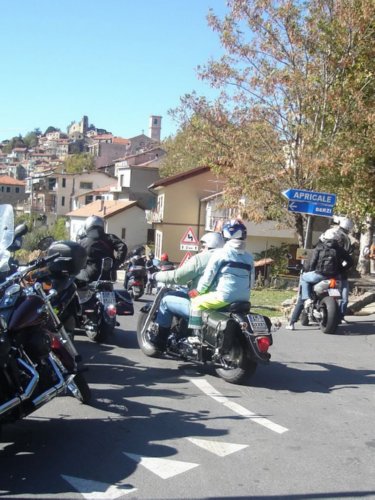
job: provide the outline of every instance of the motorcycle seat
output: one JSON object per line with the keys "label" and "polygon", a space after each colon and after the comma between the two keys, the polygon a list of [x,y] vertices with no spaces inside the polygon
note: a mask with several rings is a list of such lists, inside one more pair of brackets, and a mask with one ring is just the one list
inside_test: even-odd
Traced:
{"label": "motorcycle seat", "polygon": [[218,310],[219,311],[223,312],[240,313],[249,313],[250,311],[251,306],[250,302],[246,301],[237,301],[239,302],[234,302]]}

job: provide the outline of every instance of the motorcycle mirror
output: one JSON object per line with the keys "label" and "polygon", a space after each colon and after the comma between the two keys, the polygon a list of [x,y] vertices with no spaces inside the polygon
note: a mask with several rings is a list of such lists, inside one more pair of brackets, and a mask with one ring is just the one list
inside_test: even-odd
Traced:
{"label": "motorcycle mirror", "polygon": [[52,244],[55,241],[53,237],[52,236],[48,236],[41,239],[38,244],[37,247],[39,250],[44,251],[48,249]]}

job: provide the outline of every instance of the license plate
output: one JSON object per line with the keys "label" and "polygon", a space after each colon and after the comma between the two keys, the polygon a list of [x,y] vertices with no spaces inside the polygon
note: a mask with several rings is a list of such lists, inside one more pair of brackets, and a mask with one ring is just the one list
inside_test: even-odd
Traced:
{"label": "license plate", "polygon": [[335,289],[328,289],[328,292],[329,296],[336,297],[341,297],[341,294],[339,290]]}
{"label": "license plate", "polygon": [[262,315],[254,314],[250,314],[248,315],[247,316],[248,320],[253,332],[256,333],[268,333],[268,327]]}
{"label": "license plate", "polygon": [[99,299],[101,303],[106,306],[110,305],[114,305],[116,304],[116,300],[115,295],[113,292],[100,292],[99,295]]}

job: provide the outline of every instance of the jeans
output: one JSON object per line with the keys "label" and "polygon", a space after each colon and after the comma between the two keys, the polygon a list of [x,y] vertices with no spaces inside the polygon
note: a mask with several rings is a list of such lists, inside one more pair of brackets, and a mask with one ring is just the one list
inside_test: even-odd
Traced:
{"label": "jeans", "polygon": [[302,311],[304,307],[304,301],[302,298],[301,294],[299,294],[298,297],[297,301],[294,307],[290,320],[290,324],[293,324],[297,322],[298,321]]}
{"label": "jeans", "polygon": [[177,291],[167,295],[162,299],[160,303],[159,308],[156,319],[156,323],[161,327],[166,328],[170,328],[174,316],[182,317],[188,320],[190,312],[190,301],[186,293],[181,291]]}
{"label": "jeans", "polygon": [[310,298],[311,290],[311,284],[315,284],[324,279],[326,277],[314,271],[310,271],[310,272],[303,273],[302,277],[301,278],[301,296],[302,300],[305,300]]}
{"label": "jeans", "polygon": [[340,312],[342,317],[344,317],[346,313],[347,308],[349,299],[349,284],[348,279],[344,278],[341,278],[341,298],[342,298],[340,306]]}

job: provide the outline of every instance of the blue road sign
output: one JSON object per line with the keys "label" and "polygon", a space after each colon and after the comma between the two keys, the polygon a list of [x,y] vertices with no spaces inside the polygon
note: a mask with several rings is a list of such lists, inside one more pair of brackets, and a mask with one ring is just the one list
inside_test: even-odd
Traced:
{"label": "blue road sign", "polygon": [[[319,192],[303,190],[299,189],[289,189],[282,192],[284,197],[291,201],[309,203],[331,207],[333,207],[336,203],[336,196],[335,194]],[[309,211],[304,213],[310,213]]]}
{"label": "blue road sign", "polygon": [[333,217],[333,207],[326,204],[320,204],[303,201],[290,201],[289,199],[288,206],[288,211],[302,213],[319,216],[328,217]]}

